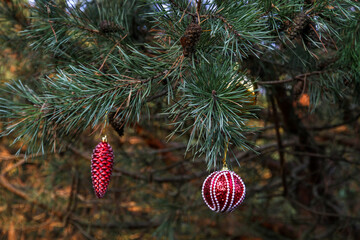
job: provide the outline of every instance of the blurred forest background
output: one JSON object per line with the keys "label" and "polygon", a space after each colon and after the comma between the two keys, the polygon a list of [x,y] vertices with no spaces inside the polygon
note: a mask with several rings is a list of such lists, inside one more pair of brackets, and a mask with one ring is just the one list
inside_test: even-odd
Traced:
{"label": "blurred forest background", "polygon": [[[70,139],[58,139],[65,147],[57,151],[33,152],[24,157],[29,144],[19,141],[13,142],[18,136],[16,131],[0,138],[0,239],[221,239],[242,240],[277,239],[360,239],[359,173],[360,169],[360,74],[360,7],[357,1],[258,1],[239,1],[243,4],[255,4],[259,10],[256,14],[269,17],[266,27],[274,40],[266,45],[263,38],[247,41],[254,48],[238,59],[236,67],[251,79],[254,100],[261,108],[247,124],[257,129],[243,133],[255,151],[231,145],[228,160],[234,171],[242,177],[247,187],[245,202],[230,214],[213,213],[204,203],[201,196],[201,187],[204,180],[214,169],[207,169],[204,155],[194,157],[192,152],[185,153],[190,132],[166,141],[175,128],[161,110],[167,107],[166,93],[159,87],[150,98],[148,106],[150,114],[134,124],[124,126],[124,136],[118,134],[119,130],[108,126],[107,133],[115,154],[115,167],[107,194],[104,199],[97,199],[91,186],[90,163],[92,150],[100,140],[99,128],[88,127]],[[117,54],[112,41],[125,36],[111,14],[108,7],[108,15],[96,15],[92,20],[80,19],[76,25],[59,28],[56,21],[62,22],[62,15],[50,16],[53,12],[62,11],[72,16],[71,9],[91,15],[104,1],[53,1],[45,8],[45,17],[31,12],[30,8],[42,8],[47,1],[0,0],[0,87],[4,89],[15,79],[36,90],[41,84],[39,78],[55,78],[59,70],[71,71],[70,65],[87,64],[99,69],[100,74],[112,74],[117,59],[108,56]],[[183,52],[177,36],[175,40],[172,31],[183,34],[191,17],[200,1],[176,1],[133,1],[127,9],[128,39],[135,42],[138,50],[151,55],[145,46],[157,40],[158,32],[169,37],[168,42],[177,47],[174,51],[180,56]],[[160,26],[145,18],[152,4],[165,4],[178,13],[174,21]],[[203,30],[199,44],[199,52],[207,48],[207,34],[221,27],[228,34],[243,34],[240,27],[231,28],[231,21],[218,17],[218,22],[202,26]],[[225,7],[238,1],[203,1],[204,5],[217,4],[220,16],[227,16]],[[10,117],[1,112],[0,132],[4,132]],[[75,38],[59,43],[66,34],[74,34]],[[2,101],[9,96],[7,91],[1,91]],[[204,16],[208,10],[205,6],[202,10]],[[182,18],[181,26],[174,24]],[[21,95],[11,97],[15,102]],[[188,119],[185,126],[192,126]]]}

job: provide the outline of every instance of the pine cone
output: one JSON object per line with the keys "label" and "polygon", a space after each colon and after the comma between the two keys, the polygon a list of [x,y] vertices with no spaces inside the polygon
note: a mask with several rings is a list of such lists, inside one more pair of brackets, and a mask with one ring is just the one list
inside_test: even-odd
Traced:
{"label": "pine cone", "polygon": [[301,34],[304,29],[308,24],[309,18],[304,12],[300,12],[295,18],[291,26],[288,30],[289,38],[291,40],[295,39],[297,36]]}
{"label": "pine cone", "polygon": [[183,36],[182,38],[181,36],[180,42],[183,48],[183,53],[185,57],[186,57],[192,54],[195,50],[195,46],[199,40],[202,32],[202,30],[199,24],[193,23],[191,23],[187,28]]}
{"label": "pine cone", "polygon": [[121,30],[121,27],[113,22],[106,20],[104,20],[100,22],[99,27],[101,32],[104,33],[109,33],[116,32]]}
{"label": "pine cone", "polygon": [[119,121],[119,120],[115,118],[115,112],[111,112],[108,117],[109,117],[109,122],[110,124],[113,128],[118,134],[120,137],[124,135],[124,123],[123,121]]}
{"label": "pine cone", "polygon": [[95,148],[93,152],[91,163],[91,174],[93,187],[97,197],[99,198],[103,198],[107,190],[110,180],[112,172],[114,158],[113,151],[110,145],[104,140],[98,144]]}

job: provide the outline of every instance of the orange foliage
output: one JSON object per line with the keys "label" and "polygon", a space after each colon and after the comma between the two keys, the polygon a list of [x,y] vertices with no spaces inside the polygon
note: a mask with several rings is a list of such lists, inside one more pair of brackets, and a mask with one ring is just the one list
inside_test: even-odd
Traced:
{"label": "orange foliage", "polygon": [[306,93],[302,94],[299,98],[298,103],[302,106],[309,106],[310,104],[310,99],[308,94]]}

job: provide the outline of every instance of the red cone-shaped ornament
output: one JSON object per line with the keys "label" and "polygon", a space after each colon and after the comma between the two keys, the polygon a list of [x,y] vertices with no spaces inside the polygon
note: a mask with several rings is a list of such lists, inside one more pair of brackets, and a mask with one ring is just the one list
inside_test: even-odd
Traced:
{"label": "red cone-shaped ornament", "polygon": [[241,178],[237,174],[232,171],[226,170],[217,171],[208,176],[204,182],[202,188],[202,195],[205,202],[210,209],[217,212],[230,212],[234,210],[237,206],[241,204],[245,197],[245,192],[246,190],[245,185]]}
{"label": "red cone-shaped ornament", "polygon": [[113,151],[111,147],[107,142],[106,137],[104,137],[102,141],[97,145],[93,151],[91,163],[91,174],[93,187],[97,197],[99,198],[103,198],[107,190],[110,180],[112,172],[113,166],[113,162],[114,158]]}

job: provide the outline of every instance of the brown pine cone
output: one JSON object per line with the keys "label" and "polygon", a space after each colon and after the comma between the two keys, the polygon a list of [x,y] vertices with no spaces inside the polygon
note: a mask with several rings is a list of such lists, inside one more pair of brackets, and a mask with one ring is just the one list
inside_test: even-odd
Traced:
{"label": "brown pine cone", "polygon": [[109,33],[116,32],[121,30],[121,27],[113,22],[106,20],[104,20],[100,22],[99,27],[100,31],[103,33]]}
{"label": "brown pine cone", "polygon": [[298,14],[293,21],[292,25],[291,26],[288,30],[289,38],[291,40],[295,39],[298,35],[300,35],[308,24],[309,20],[309,17],[303,12],[302,12]]}
{"label": "brown pine cone", "polygon": [[180,42],[183,48],[183,53],[186,58],[188,56],[195,52],[195,47],[200,38],[200,36],[202,32],[201,26],[200,25],[195,23],[191,23],[186,29],[186,30],[183,36],[181,37]]}

